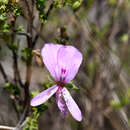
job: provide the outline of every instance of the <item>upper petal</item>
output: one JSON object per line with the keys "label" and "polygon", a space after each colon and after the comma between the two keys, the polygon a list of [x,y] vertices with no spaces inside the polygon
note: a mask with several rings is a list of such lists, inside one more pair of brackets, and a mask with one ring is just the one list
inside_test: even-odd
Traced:
{"label": "upper petal", "polygon": [[62,91],[64,99],[68,108],[68,109],[72,115],[74,119],[78,120],[76,121],[81,121],[82,120],[82,116],[81,112],[79,108],[71,96],[69,92],[66,88],[63,88]]}
{"label": "upper petal", "polygon": [[57,60],[58,58],[58,76],[60,76],[60,79],[64,80],[64,83],[67,83],[73,79],[78,71],[80,65],[82,61],[82,55],[75,47],[71,46],[62,46],[58,51]]}
{"label": "upper petal", "polygon": [[30,104],[32,105],[30,106],[36,106],[40,105],[45,102],[58,90],[58,86],[56,85],[53,86],[42,92],[32,99]]}
{"label": "upper petal", "polygon": [[41,51],[41,55],[44,63],[47,68],[55,80],[57,80],[56,66],[57,64],[57,53],[60,47],[62,47],[62,45],[55,44],[49,43],[50,44],[45,44]]}

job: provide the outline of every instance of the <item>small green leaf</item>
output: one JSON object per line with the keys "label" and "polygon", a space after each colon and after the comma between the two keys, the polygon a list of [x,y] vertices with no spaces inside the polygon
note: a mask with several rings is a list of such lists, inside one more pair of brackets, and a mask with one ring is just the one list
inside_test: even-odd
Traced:
{"label": "small green leaf", "polygon": [[41,114],[48,108],[47,105],[43,104],[41,105],[36,107],[32,107],[32,112],[33,116],[27,117],[26,120],[27,123],[24,125],[24,130],[38,130],[38,120]]}
{"label": "small green leaf", "polygon": [[7,17],[6,13],[2,13],[1,15],[0,13],[0,19],[1,21],[5,21],[7,18]]}
{"label": "small green leaf", "polygon": [[10,32],[10,25],[6,23],[5,22],[2,26],[2,31],[3,33],[7,33]]}
{"label": "small green leaf", "polygon": [[14,15],[17,16],[21,16],[19,15],[23,14],[23,10],[21,8],[18,3],[15,3],[12,5],[11,6],[13,10]]}
{"label": "small green leaf", "polygon": [[116,102],[113,100],[111,100],[110,103],[111,106],[116,109],[121,109],[123,107],[122,103],[118,102]]}
{"label": "small green leaf", "polygon": [[56,81],[50,80],[52,81],[47,81],[42,84],[43,89],[45,89],[49,88],[57,83],[54,82]]}
{"label": "small green leaf", "polygon": [[121,38],[121,41],[126,42],[127,42],[129,38],[128,34],[124,34]]}
{"label": "small green leaf", "polygon": [[8,0],[0,0],[0,2],[4,4],[8,4]]}
{"label": "small green leaf", "polygon": [[20,94],[20,92],[19,87],[14,84],[13,84],[9,82],[8,82],[6,83],[5,84],[4,89],[9,91],[9,92],[15,96],[19,96]]}
{"label": "small green leaf", "polygon": [[76,1],[73,5],[72,7],[73,9],[77,9],[81,4],[81,2],[80,1]]}
{"label": "small green leaf", "polygon": [[112,5],[112,6],[117,4],[117,0],[109,0],[109,4]]}
{"label": "small green leaf", "polygon": [[18,26],[17,31],[24,31],[24,26]]}
{"label": "small green leaf", "polygon": [[16,44],[10,44],[8,45],[11,50],[16,51],[18,50],[18,45]]}
{"label": "small green leaf", "polygon": [[39,93],[39,91],[33,91],[31,92],[32,96],[33,97],[37,96]]}
{"label": "small green leaf", "polygon": [[65,83],[65,87],[66,87],[71,90],[71,89],[74,90],[79,90],[79,88],[74,85],[72,81],[70,83],[66,84]]}
{"label": "small green leaf", "polygon": [[31,48],[26,48],[22,49],[21,53],[22,51],[22,57],[21,57],[23,61],[24,61],[29,65],[31,63],[33,55],[32,50]]}

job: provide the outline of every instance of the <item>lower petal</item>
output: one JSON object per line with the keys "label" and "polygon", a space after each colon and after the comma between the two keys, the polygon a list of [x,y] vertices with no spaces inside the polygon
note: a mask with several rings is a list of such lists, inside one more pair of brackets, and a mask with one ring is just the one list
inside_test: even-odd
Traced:
{"label": "lower petal", "polygon": [[42,92],[32,99],[30,104],[32,105],[30,106],[36,106],[40,105],[45,102],[55,93],[56,93],[57,89],[58,91],[58,87],[59,86],[55,85]]}
{"label": "lower petal", "polygon": [[68,108],[68,109],[72,115],[75,120],[80,121],[82,120],[82,115],[80,110],[78,106],[71,96],[69,92],[66,88],[63,88],[62,91],[63,95],[66,105]]}
{"label": "lower petal", "polygon": [[56,100],[58,107],[62,113],[63,118],[64,118],[67,112],[67,107],[64,100],[60,89],[56,92]]}

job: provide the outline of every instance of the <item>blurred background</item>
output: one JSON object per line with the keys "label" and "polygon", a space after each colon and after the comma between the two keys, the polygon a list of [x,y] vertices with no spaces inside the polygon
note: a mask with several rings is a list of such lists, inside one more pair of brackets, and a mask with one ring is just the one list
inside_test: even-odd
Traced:
{"label": "blurred background", "polygon": [[[104,130],[130,130],[130,75],[130,14],[130,0],[34,0],[0,0],[0,128],[4,130],[1,125],[12,127],[19,130],[21,129],[26,130]],[[55,101],[55,96],[46,103],[36,108],[33,108],[29,105],[31,98],[52,85],[48,72],[41,60],[40,50],[45,43],[56,43],[66,45],[73,45],[81,51],[83,55],[83,62],[73,82],[79,88],[78,90],[70,89],[71,94],[82,111],[83,119],[80,123],[73,119],[68,111],[67,116],[63,119]],[[34,50],[37,50],[34,54]]]}

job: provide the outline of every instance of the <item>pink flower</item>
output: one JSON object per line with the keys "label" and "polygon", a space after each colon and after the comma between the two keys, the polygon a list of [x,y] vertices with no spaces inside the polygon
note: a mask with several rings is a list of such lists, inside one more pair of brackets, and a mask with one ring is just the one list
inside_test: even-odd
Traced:
{"label": "pink flower", "polygon": [[36,106],[41,104],[47,101],[52,95],[56,93],[56,100],[58,107],[62,113],[63,117],[66,115],[67,109],[67,107],[74,119],[76,119],[77,121],[81,121],[82,120],[82,116],[81,112],[79,108],[71,96],[68,90],[63,85],[68,83],[74,78],[78,71],[80,65],[82,61],[82,55],[77,49],[72,46],[66,46],[55,44],[51,44],[51,43],[49,44],[44,44],[46,45],[42,48],[41,53],[45,66],[46,66],[50,73],[57,83],[57,84],[53,86],[42,92],[38,95],[32,99],[31,104],[32,106]]}

